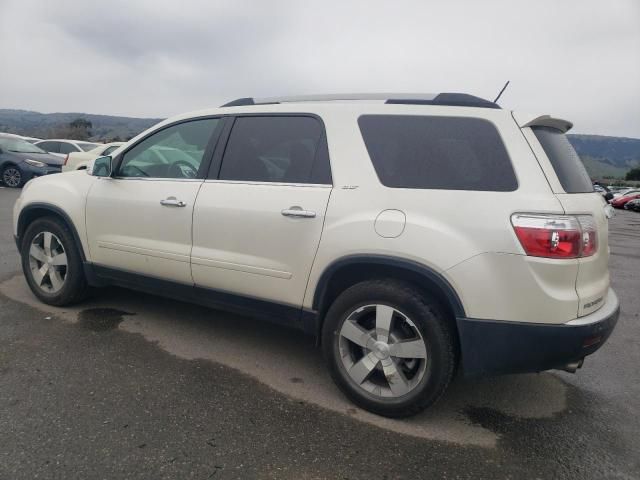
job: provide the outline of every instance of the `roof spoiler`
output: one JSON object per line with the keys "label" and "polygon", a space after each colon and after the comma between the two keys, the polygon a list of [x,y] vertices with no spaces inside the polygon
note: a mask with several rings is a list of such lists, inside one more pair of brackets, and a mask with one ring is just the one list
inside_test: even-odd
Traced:
{"label": "roof spoiler", "polygon": [[564,133],[568,131],[573,127],[573,123],[567,120],[552,117],[549,115],[538,115],[513,112],[513,117],[518,125],[522,128],[538,126],[543,127],[548,127],[557,129]]}

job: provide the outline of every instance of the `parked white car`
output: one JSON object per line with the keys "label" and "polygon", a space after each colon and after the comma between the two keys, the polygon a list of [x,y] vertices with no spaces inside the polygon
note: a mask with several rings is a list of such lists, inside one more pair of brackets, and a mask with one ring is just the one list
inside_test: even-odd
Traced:
{"label": "parked white car", "polygon": [[344,393],[361,407],[388,417],[412,415],[437,401],[458,369],[468,376],[562,369],[573,372],[606,341],[617,321],[620,306],[608,280],[608,218],[611,208],[596,191],[564,133],[573,125],[563,119],[507,111],[488,101],[462,94],[375,95],[242,99],[224,106],[169,118],[138,136],[112,156],[99,157],[84,171],[39,178],[26,184],[14,207],[14,232],[27,282],[39,300],[56,306],[81,301],[89,286],[118,285],[257,316],[313,334],[322,347],[332,376]]}
{"label": "parked white car", "polygon": [[75,152],[69,153],[66,157],[62,169],[63,172],[68,171],[86,169],[88,163],[96,158],[100,156],[111,155],[114,151],[126,142],[111,142],[97,147],[89,151]]}
{"label": "parked white car", "polygon": [[35,145],[49,153],[62,157],[64,157],[68,154],[74,152],[86,152],[99,146],[100,144],[92,142],[81,141],[61,139],[48,139],[35,142]]}

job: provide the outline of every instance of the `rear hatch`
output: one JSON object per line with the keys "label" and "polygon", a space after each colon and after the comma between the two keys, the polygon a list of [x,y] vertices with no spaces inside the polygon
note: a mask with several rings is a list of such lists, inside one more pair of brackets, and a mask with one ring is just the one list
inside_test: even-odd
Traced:
{"label": "rear hatch", "polygon": [[574,215],[587,223],[591,221],[596,231],[596,242],[595,253],[578,259],[578,269],[575,287],[579,300],[577,316],[584,316],[597,310],[605,303],[609,286],[609,278],[608,261],[609,257],[607,209],[611,209],[601,195],[594,191],[593,184],[580,159],[565,134],[572,126],[571,122],[546,116],[533,116],[514,113],[514,118],[521,128],[540,164],[552,189],[567,215]]}

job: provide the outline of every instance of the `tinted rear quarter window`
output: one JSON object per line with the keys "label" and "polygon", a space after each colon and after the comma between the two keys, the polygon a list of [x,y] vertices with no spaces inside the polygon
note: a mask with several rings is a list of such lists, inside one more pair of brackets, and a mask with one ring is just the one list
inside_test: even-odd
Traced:
{"label": "tinted rear quarter window", "polygon": [[364,115],[358,121],[368,152],[381,183],[388,187],[401,188],[494,191],[512,191],[517,189],[517,180],[508,154],[496,128],[491,122],[479,118],[432,116],[386,115]]}
{"label": "tinted rear quarter window", "polygon": [[60,142],[59,152],[65,154],[73,153],[79,151],[78,147],[72,144],[68,143]]}
{"label": "tinted rear quarter window", "polygon": [[48,152],[56,153],[60,153],[59,143],[57,142],[45,141],[47,142],[42,142],[37,145],[40,148]]}
{"label": "tinted rear quarter window", "polygon": [[317,118],[301,116],[259,116],[255,117],[240,117],[236,119],[228,141],[221,167],[219,178],[225,180],[269,182],[331,184],[331,178],[328,154],[322,123]]}
{"label": "tinted rear quarter window", "polygon": [[562,186],[566,193],[585,193],[594,191],[593,185],[589,176],[583,164],[575,150],[564,133],[557,129],[548,127],[531,127],[534,133],[541,145],[553,167]]}

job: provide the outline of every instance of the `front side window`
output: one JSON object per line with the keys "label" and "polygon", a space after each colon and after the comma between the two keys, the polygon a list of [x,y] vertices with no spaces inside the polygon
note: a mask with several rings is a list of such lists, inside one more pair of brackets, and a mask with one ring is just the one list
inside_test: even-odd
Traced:
{"label": "front side window", "polygon": [[487,120],[476,118],[460,117],[393,115],[364,115],[359,118],[358,123],[368,152],[379,179],[384,186],[395,188],[493,191],[513,191],[517,189],[517,180],[508,154],[495,126]]}
{"label": "front side window", "polygon": [[161,130],[146,138],[124,153],[117,176],[124,177],[141,177],[187,179],[197,178],[208,144],[220,121],[219,119],[201,119],[177,124]]}
{"label": "front side window", "polygon": [[322,123],[315,118],[302,116],[261,116],[257,117],[240,117],[236,119],[228,141],[221,167],[219,178],[223,180],[318,184],[331,184],[331,178],[328,154]]}

